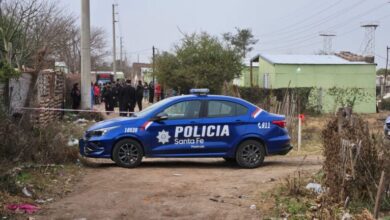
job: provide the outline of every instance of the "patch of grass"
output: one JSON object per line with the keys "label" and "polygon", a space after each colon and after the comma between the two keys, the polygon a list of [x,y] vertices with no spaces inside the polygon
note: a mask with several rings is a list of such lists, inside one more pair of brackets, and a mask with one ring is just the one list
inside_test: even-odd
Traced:
{"label": "patch of grass", "polygon": [[364,201],[352,200],[349,205],[348,207],[351,213],[356,214],[360,213],[365,209],[371,209],[375,206],[369,201]]}
{"label": "patch of grass", "polygon": [[298,197],[296,198],[294,198],[284,197],[281,202],[285,207],[287,212],[291,214],[292,215],[296,215],[306,213],[310,207],[310,204],[307,204],[307,200],[306,202],[302,200]]}
{"label": "patch of grass", "polygon": [[25,183],[32,179],[31,173],[24,171],[20,172],[16,177],[16,181],[23,183]]}

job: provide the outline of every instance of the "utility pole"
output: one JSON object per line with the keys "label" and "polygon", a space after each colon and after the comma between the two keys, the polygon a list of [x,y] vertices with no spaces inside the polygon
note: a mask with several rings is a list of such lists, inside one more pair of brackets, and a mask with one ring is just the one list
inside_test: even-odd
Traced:
{"label": "utility pole", "polygon": [[387,53],[386,58],[386,67],[384,81],[384,91],[387,95],[388,90],[387,92],[387,81],[388,69],[389,57],[389,53],[390,47],[388,46],[387,45],[386,55]]}
{"label": "utility pole", "polygon": [[81,109],[88,109],[92,108],[91,89],[91,61],[90,30],[90,0],[81,0],[81,11],[82,9],[81,16]]}
{"label": "utility pole", "polygon": [[2,12],[2,0],[0,0],[0,14],[1,18],[3,13]]}
{"label": "utility pole", "polygon": [[120,68],[123,72],[123,40],[122,39],[124,38],[120,37]]}
{"label": "utility pole", "polygon": [[115,23],[117,22],[115,16],[115,4],[112,4],[112,20],[113,36],[113,70],[114,78],[116,81],[117,77],[116,60],[116,38]]}
{"label": "utility pole", "polygon": [[155,85],[155,47],[153,46],[152,48],[153,52],[152,63],[153,77],[153,85]]}

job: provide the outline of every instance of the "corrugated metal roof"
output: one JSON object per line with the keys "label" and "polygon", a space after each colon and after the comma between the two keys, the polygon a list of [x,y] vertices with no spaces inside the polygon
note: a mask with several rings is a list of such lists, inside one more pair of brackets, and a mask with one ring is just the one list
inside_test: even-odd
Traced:
{"label": "corrugated metal roof", "polygon": [[353,62],[346,60],[334,55],[278,55],[264,54],[260,54],[260,57],[266,60],[271,63],[276,64],[361,64],[368,64],[370,63],[362,62]]}

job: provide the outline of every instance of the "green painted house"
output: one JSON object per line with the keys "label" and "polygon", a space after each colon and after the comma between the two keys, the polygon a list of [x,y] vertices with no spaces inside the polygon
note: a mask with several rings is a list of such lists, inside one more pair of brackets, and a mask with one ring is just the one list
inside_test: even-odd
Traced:
{"label": "green painted house", "polygon": [[[237,85],[238,86],[251,86],[250,81],[251,74],[250,73],[251,69],[250,62],[248,61],[246,62],[245,62],[244,66],[241,72],[241,76],[237,78],[234,79],[233,84]],[[259,70],[258,63],[252,63],[252,81],[254,86],[258,86],[259,78]]]}
{"label": "green painted house", "polygon": [[[329,95],[329,89],[334,87],[341,88],[358,88],[365,93],[364,100],[354,106],[354,111],[361,113],[372,113],[376,112],[376,64],[363,62],[352,62],[339,57],[335,55],[278,55],[260,54],[253,58],[251,62],[257,62],[259,67],[257,71],[252,71],[254,75],[258,75],[252,79],[256,80],[256,84],[264,88],[287,88],[289,84],[291,88],[314,87],[316,91],[317,99],[321,100],[321,104],[323,112],[333,112],[338,107],[334,100],[334,96]],[[250,86],[250,83],[245,82],[245,86]]]}

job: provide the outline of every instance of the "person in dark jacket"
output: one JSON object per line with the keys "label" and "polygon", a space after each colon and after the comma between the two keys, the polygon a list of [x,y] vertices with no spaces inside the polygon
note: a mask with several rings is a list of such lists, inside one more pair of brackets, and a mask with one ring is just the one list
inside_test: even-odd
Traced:
{"label": "person in dark jacket", "polygon": [[72,108],[74,109],[78,109],[80,106],[81,99],[81,95],[79,87],[79,84],[77,83],[76,82],[73,86],[72,91],[71,89],[72,104]]}
{"label": "person in dark jacket", "polygon": [[126,84],[120,91],[119,97],[121,105],[120,108],[120,112],[121,110],[120,116],[128,116],[128,112],[134,112],[135,94],[135,90],[133,86],[131,86],[131,80],[127,80],[126,83]]}
{"label": "person in dark jacket", "polygon": [[144,86],[142,85],[142,81],[140,80],[139,79],[138,84],[136,88],[136,100],[139,111],[142,111],[142,104],[144,92]]}
{"label": "person in dark jacket", "polygon": [[118,83],[113,83],[112,87],[111,88],[113,97],[114,107],[118,107],[119,101],[119,95],[121,88],[120,84]]}
{"label": "person in dark jacket", "polygon": [[149,87],[149,103],[153,103],[154,101],[154,89],[155,91],[154,86],[153,82],[150,82]]}
{"label": "person in dark jacket", "polygon": [[[104,94],[104,98],[105,106],[106,111],[114,111],[114,105],[113,92],[110,84],[107,84]],[[109,113],[111,112],[107,112],[107,115],[111,114]]]}

